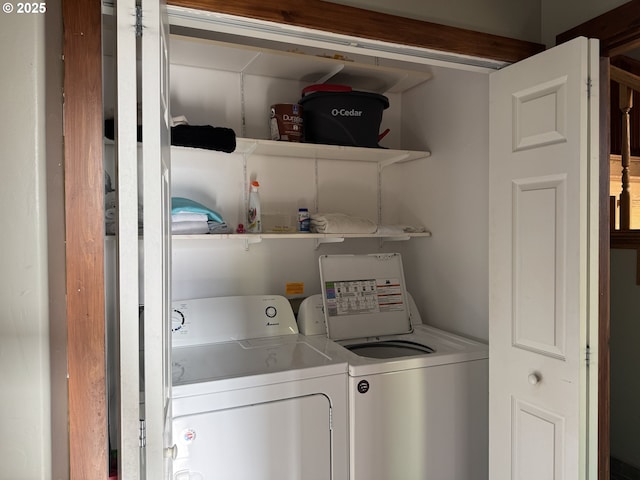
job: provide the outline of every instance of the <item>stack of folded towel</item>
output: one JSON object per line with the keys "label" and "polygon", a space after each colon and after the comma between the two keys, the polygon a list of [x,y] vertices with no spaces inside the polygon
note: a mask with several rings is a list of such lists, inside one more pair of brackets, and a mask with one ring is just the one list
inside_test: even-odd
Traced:
{"label": "stack of folded towel", "polygon": [[172,197],[172,219],[171,226],[172,234],[197,234],[230,233],[231,229],[227,225],[218,213],[199,203],[192,200],[180,197]]}
{"label": "stack of folded towel", "polygon": [[341,213],[317,213],[310,216],[310,227],[312,232],[321,233],[336,233],[359,234],[372,234],[376,232],[377,224],[365,218],[352,216]]}
{"label": "stack of folded towel", "polygon": [[[117,194],[115,190],[112,190],[105,193],[105,233],[108,235],[116,235],[117,207]],[[142,214],[142,206],[138,204],[138,229],[140,235],[142,232],[142,223],[143,219]],[[109,187],[110,185],[110,179],[109,181]]]}
{"label": "stack of folded towel", "polygon": [[407,225],[379,225],[365,218],[353,216],[342,213],[318,213],[316,214],[311,214],[311,231],[316,233],[345,234],[375,234],[383,236],[400,235],[410,233],[415,233],[426,232],[426,228]]}

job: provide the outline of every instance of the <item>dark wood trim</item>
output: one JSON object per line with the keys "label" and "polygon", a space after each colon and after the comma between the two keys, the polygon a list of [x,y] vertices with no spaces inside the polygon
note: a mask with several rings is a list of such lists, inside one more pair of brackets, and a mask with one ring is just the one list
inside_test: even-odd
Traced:
{"label": "dark wood trim", "polygon": [[628,230],[626,231],[617,230],[610,232],[611,242],[611,248],[619,248],[623,249],[627,248],[632,249],[640,249],[640,230]]}
{"label": "dark wood trim", "polygon": [[72,1],[62,2],[64,34],[64,160],[66,260],[67,329],[68,365],[70,480],[79,480],[107,478],[108,470],[105,346],[104,253],[104,190],[102,109],[101,2],[97,0]]}
{"label": "dark wood trim", "polygon": [[381,13],[319,0],[265,0],[258,2],[254,0],[168,0],[170,5],[226,14],[308,28],[340,34],[467,55],[514,63],[544,50],[544,45],[423,21]]}
{"label": "dark wood trim", "polygon": [[633,0],[614,9],[569,30],[560,34],[556,38],[556,44],[563,43],[575,37],[582,36],[599,39],[602,56],[615,56],[640,46],[640,0]]}
{"label": "dark wood trim", "polygon": [[610,131],[609,124],[609,100],[610,94],[609,57],[600,57],[600,116],[599,120],[600,150],[599,156],[600,160],[599,197],[599,297],[598,360],[598,480],[610,480],[610,353],[609,349],[610,327],[610,239],[609,235],[610,227],[610,190],[609,153],[610,149],[609,140]]}

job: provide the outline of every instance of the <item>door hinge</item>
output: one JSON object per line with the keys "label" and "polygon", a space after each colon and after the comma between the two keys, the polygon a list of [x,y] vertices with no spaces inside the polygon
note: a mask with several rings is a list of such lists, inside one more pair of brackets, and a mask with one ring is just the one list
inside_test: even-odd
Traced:
{"label": "door hinge", "polygon": [[141,5],[136,5],[135,10],[136,21],[135,22],[135,27],[136,37],[141,37],[142,35],[142,10]]}
{"label": "door hinge", "polygon": [[592,80],[590,76],[587,81],[587,95],[589,99],[591,98],[592,84]]}
{"label": "door hinge", "polygon": [[144,448],[146,445],[146,424],[144,419],[140,419],[139,424],[139,444],[140,448]]}
{"label": "door hinge", "polygon": [[586,366],[588,367],[590,364],[590,356],[591,358],[590,346],[588,345],[587,344],[585,354],[585,358]]}

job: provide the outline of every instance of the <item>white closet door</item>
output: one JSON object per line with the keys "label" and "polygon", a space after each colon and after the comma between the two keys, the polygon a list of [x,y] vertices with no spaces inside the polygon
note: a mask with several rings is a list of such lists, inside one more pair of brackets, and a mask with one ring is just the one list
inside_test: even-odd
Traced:
{"label": "white closet door", "polygon": [[140,478],[140,379],[139,356],[139,307],[138,192],[137,104],[136,41],[136,13],[135,0],[119,0],[116,6],[116,36],[117,98],[115,139],[116,147],[116,186],[118,198],[117,247],[117,301],[119,346],[118,350],[119,376],[119,436],[117,445],[120,477],[134,480]]}
{"label": "white closet door", "polygon": [[170,138],[168,38],[169,30],[165,1],[142,0],[142,73],[143,207],[144,303],[145,307],[143,344],[144,352],[144,414],[146,429],[146,446],[144,450],[145,479],[171,478],[173,452],[171,446],[171,418],[170,319],[171,243],[170,220],[171,201],[170,184]]}
{"label": "white closet door", "polygon": [[[573,480],[595,478],[596,459],[589,458],[590,448],[597,439],[597,425],[592,422],[597,406],[597,383],[590,381],[596,368],[597,323],[598,207],[598,136],[590,134],[590,117],[597,127],[598,115],[598,42],[579,38],[492,74],[490,89],[490,333],[490,478],[494,480],[515,479],[540,479]],[[586,358],[589,343],[592,351],[590,373]]]}

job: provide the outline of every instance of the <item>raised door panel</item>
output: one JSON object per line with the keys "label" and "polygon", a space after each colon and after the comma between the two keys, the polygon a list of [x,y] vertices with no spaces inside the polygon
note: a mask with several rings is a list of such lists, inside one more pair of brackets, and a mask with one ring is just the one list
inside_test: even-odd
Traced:
{"label": "raised door panel", "polygon": [[566,176],[552,176],[550,177],[513,181],[513,260],[514,290],[513,294],[514,308],[512,324],[514,346],[557,358],[565,358],[565,337],[566,319],[563,298],[563,287],[566,274],[565,231],[564,215],[566,200]]}
{"label": "raised door panel", "polygon": [[[514,448],[512,454],[512,478],[523,480],[531,480],[563,478],[564,462],[563,450],[565,427],[563,418],[554,414],[522,401],[514,399],[512,407],[513,419],[513,426],[512,433],[514,441]],[[536,456],[530,453],[536,451]]]}

